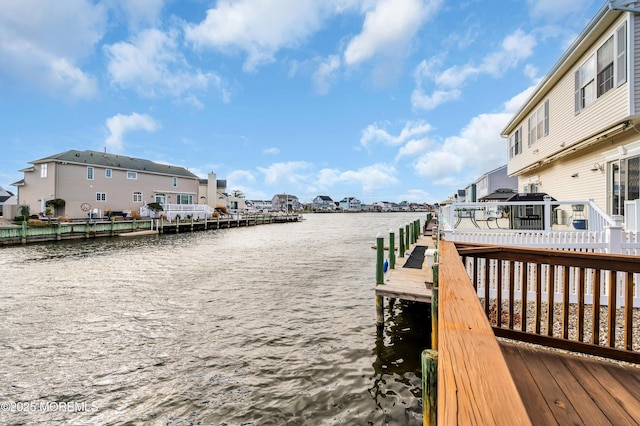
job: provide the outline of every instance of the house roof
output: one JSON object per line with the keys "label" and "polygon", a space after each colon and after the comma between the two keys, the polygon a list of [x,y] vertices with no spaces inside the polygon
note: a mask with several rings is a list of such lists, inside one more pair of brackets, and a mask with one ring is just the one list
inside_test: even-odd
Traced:
{"label": "house roof", "polygon": [[120,155],[88,150],[83,151],[71,150],[61,153],[46,157],[30,162],[32,164],[52,162],[78,164],[90,166],[96,166],[155,174],[159,174],[184,177],[189,178],[199,178],[184,167],[157,163],[148,160]]}
{"label": "house roof", "polygon": [[317,197],[315,198],[319,198],[325,201],[334,201],[331,198],[331,197],[324,195],[320,195]]}
{"label": "house roof", "polygon": [[514,131],[516,126],[527,117],[561,79],[588,50],[619,16],[624,12],[607,2],[596,15],[588,24],[546,76],[540,82],[530,96],[519,110],[511,119],[500,135],[507,137]]}
{"label": "house roof", "polygon": [[508,199],[513,196],[516,192],[516,190],[508,188],[499,188],[493,192],[483,197],[479,197],[479,201],[503,201]]}

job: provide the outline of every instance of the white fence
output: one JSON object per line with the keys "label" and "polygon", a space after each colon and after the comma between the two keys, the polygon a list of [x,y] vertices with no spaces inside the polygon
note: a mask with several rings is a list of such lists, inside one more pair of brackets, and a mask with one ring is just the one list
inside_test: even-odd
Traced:
{"label": "white fence", "polygon": [[440,216],[440,231],[446,241],[512,246],[605,253],[640,255],[640,232],[625,230],[622,224],[622,216],[610,218],[591,200],[585,201],[558,201],[547,200],[543,201],[472,203],[456,203],[441,207]]}
{"label": "white fence", "polygon": [[164,215],[170,222],[178,217],[181,219],[195,219],[193,220],[211,218],[212,213],[216,210],[205,204],[162,204],[163,210],[156,213],[145,206],[140,209],[140,214],[144,217],[155,217],[158,215]]}

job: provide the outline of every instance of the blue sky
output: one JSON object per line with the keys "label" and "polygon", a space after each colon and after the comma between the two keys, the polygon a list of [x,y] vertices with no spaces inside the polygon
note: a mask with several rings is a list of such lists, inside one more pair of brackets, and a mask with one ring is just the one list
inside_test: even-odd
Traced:
{"label": "blue sky", "polygon": [[16,192],[10,184],[22,178],[20,170],[33,160],[70,149],[107,151],[182,166],[203,177],[212,171],[251,199],[271,199],[275,193],[291,193],[305,203],[322,194],[337,200],[353,195],[364,202],[389,201],[439,202],[489,170],[506,164],[506,141],[499,135],[507,121],[605,2],[601,0],[198,0],[0,0],[0,187]]}

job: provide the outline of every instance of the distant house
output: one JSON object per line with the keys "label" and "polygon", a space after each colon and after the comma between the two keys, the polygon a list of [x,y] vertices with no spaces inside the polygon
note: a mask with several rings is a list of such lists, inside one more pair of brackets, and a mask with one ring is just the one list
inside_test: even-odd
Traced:
{"label": "distant house", "polygon": [[[1,187],[0,188],[0,216],[4,216],[4,207],[5,203],[8,205],[14,197],[14,194],[10,192],[5,190]],[[8,208],[7,211],[8,213]]]}
{"label": "distant house", "polygon": [[55,214],[73,217],[85,217],[90,213],[101,214],[107,210],[124,212],[139,209],[152,201],[164,204],[197,204],[199,180],[197,176],[182,167],[156,163],[148,160],[103,152],[70,150],[29,162],[31,166],[22,170],[24,174],[23,179],[13,184],[18,190],[18,205],[28,205],[32,214],[44,213],[46,200],[61,199],[65,201],[65,205],[58,208]]}
{"label": "distant house", "polygon": [[[477,201],[499,189],[510,189],[515,190],[512,192],[517,192],[518,184],[518,178],[509,176],[507,172],[507,166],[506,164],[486,173],[476,180],[475,185],[475,192],[473,201]],[[467,201],[471,201],[468,198]]]}
{"label": "distant house", "polygon": [[339,203],[339,208],[344,211],[357,212],[361,211],[362,210],[361,201],[354,197],[344,197]]}
{"label": "distant house", "polygon": [[312,206],[312,211],[334,211],[336,208],[335,202],[329,196],[325,195],[319,195],[313,199]]}
{"label": "distant house", "polygon": [[294,211],[301,211],[302,207],[297,197],[297,196],[289,194],[275,194],[271,201],[272,210],[275,211],[291,212]]}
{"label": "distant house", "polygon": [[625,202],[640,199],[640,84],[640,37],[640,9],[637,2],[611,0],[606,3],[562,56],[504,128],[502,134],[508,141],[508,175],[518,178],[518,193],[544,192],[559,200],[580,200],[593,199],[598,206],[610,215],[621,215],[625,213]]}
{"label": "distant house", "polygon": [[[373,204],[373,211],[386,212],[401,211],[402,209],[402,205],[397,203],[385,201],[378,201]],[[408,202],[404,202],[406,206],[408,206]],[[364,206],[363,209],[364,211]]]}
{"label": "distant house", "polygon": [[245,204],[249,212],[253,213],[257,212],[264,213],[271,211],[272,207],[271,200],[245,200]]}

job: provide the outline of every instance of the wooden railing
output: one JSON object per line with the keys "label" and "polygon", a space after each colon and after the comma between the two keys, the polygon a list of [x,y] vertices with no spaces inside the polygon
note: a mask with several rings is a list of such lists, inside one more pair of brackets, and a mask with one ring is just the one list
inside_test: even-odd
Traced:
{"label": "wooden railing", "polygon": [[477,300],[474,289],[453,243],[442,240],[439,245],[439,284],[437,332],[438,336],[437,351],[437,424],[444,425],[488,424],[495,425],[530,425],[529,417],[524,406],[498,343],[480,304]]}
{"label": "wooden railing", "polygon": [[496,335],[522,341],[636,363],[640,363],[640,354],[638,345],[640,324],[634,325],[634,312],[637,323],[640,313],[633,308],[633,299],[637,296],[640,267],[640,258],[635,256],[589,253],[457,243],[456,246]]}

